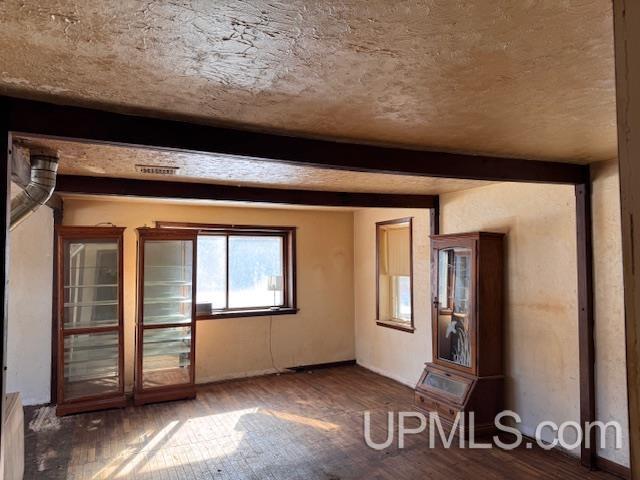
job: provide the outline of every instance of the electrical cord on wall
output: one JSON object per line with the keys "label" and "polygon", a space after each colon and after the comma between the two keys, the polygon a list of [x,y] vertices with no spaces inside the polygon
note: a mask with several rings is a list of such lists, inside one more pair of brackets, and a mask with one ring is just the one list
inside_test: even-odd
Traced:
{"label": "electrical cord on wall", "polygon": [[269,316],[269,350],[272,368],[279,374],[291,372],[293,370],[287,369],[281,369],[276,366],[274,359],[272,345],[272,336],[273,316]]}

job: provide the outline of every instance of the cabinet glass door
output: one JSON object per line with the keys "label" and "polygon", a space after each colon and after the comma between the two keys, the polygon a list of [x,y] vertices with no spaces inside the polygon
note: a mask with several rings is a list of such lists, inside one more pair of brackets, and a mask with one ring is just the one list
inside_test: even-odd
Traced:
{"label": "cabinet glass door", "polygon": [[438,296],[436,300],[438,327],[437,331],[438,355],[440,359],[465,367],[471,367],[471,337],[470,333],[472,313],[471,309],[472,265],[472,249],[456,247],[438,250],[438,276],[437,280]]}
{"label": "cabinet glass door", "polygon": [[118,350],[118,332],[71,334],[64,336],[64,391],[66,400],[104,394],[118,391],[119,387]]}
{"label": "cabinet glass door", "polygon": [[148,329],[143,332],[143,388],[149,388],[186,383],[190,383],[191,351],[191,327],[170,327],[168,328]]}
{"label": "cabinet glass door", "polygon": [[157,240],[149,240],[145,242],[144,289],[143,295],[144,301],[143,322],[145,326],[182,323],[192,323],[192,282],[193,274],[192,270],[193,246],[191,241],[173,240],[169,241]]}
{"label": "cabinet glass door", "polygon": [[62,385],[60,403],[115,393],[121,391],[120,328],[120,247],[119,240],[92,240],[66,239],[62,237],[62,262],[60,320],[61,344],[60,369]]}
{"label": "cabinet glass door", "polygon": [[140,386],[143,390],[153,388],[192,383],[193,376],[192,372],[193,344],[192,340],[194,300],[193,295],[194,259],[194,241],[177,239],[145,239],[142,245],[144,262],[143,268],[141,326],[139,344],[141,355],[141,373]]}

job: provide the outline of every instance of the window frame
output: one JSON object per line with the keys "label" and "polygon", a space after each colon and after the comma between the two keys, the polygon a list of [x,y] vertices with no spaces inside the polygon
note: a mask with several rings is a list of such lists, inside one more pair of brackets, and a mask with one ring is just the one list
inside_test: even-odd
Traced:
{"label": "window frame", "polygon": [[[197,230],[198,236],[226,236],[226,300],[227,308],[215,310],[210,313],[196,313],[196,320],[203,320],[260,316],[265,316],[295,314],[299,311],[297,307],[296,256],[296,226],[269,226],[195,223],[181,222],[157,221],[156,228],[181,228]],[[282,305],[274,308],[273,306],[241,307],[228,308],[229,290],[229,240],[230,236],[259,236],[282,237],[283,283],[283,300]]]}
{"label": "window frame", "polygon": [[[413,254],[413,217],[404,217],[391,220],[376,222],[376,235],[375,250],[376,268],[375,272],[376,276],[376,325],[398,330],[410,333],[414,333],[415,329],[414,318],[414,277]],[[380,247],[382,226],[400,224],[402,223],[408,224],[409,232],[409,238],[410,286],[410,295],[411,313],[410,320],[406,321],[402,320],[382,320],[380,317]]]}

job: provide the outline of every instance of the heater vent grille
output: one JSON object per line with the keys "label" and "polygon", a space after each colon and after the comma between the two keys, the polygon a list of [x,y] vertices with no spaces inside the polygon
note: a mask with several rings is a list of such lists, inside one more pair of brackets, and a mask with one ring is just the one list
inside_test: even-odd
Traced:
{"label": "heater vent grille", "polygon": [[165,175],[170,176],[177,175],[181,167],[174,166],[152,165],[148,165],[136,164],[135,169],[137,173],[155,175]]}

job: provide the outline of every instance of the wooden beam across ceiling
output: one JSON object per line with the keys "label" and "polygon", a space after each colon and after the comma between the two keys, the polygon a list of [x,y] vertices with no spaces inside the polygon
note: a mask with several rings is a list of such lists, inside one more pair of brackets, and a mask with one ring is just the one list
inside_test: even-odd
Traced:
{"label": "wooden beam across ceiling", "polygon": [[56,185],[56,192],[95,195],[104,195],[204,200],[255,202],[318,206],[411,208],[432,208],[437,202],[437,196],[430,195],[361,193],[281,189],[198,183],[132,179],[123,178],[58,175]]}
{"label": "wooden beam across ceiling", "polygon": [[27,135],[56,137],[89,142],[99,142],[223,155],[231,155],[324,168],[367,172],[478,180],[570,184],[581,184],[588,181],[588,167],[576,164],[419,150],[288,136],[111,112],[8,97],[2,99],[8,107],[9,124],[11,131]]}

